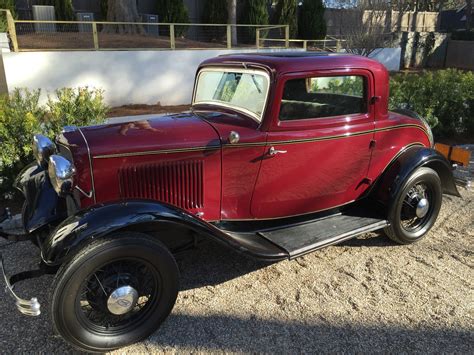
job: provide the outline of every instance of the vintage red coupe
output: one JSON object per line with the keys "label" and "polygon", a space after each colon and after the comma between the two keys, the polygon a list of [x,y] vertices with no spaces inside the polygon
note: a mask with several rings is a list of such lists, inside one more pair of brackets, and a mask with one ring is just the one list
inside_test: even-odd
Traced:
{"label": "vintage red coupe", "polygon": [[8,292],[16,299],[18,309],[25,314],[38,315],[41,307],[37,299],[23,300],[14,293],[12,286],[17,281],[46,272],[56,272],[50,299],[52,322],[56,331],[69,343],[84,351],[105,351],[121,347],[147,337],[163,322],[173,308],[179,288],[179,275],[174,255],[207,239],[213,239],[246,255],[271,261],[297,257],[370,231],[383,230],[394,241],[403,244],[413,243],[424,237],[436,221],[444,193],[458,196],[449,161],[433,149],[433,138],[427,122],[408,111],[388,112],[389,76],[384,66],[368,58],[342,54],[310,54],[303,52],[220,56],[203,62],[197,70],[191,111],[144,120],[87,127],[65,127],[54,143],[44,136],[34,136],[34,150],[37,162],[27,167],[18,178],[17,187],[25,196],[21,235],[15,235],[6,227],[13,217],[5,212],[0,234],[11,239],[32,239],[41,251],[40,269],[5,278]]}

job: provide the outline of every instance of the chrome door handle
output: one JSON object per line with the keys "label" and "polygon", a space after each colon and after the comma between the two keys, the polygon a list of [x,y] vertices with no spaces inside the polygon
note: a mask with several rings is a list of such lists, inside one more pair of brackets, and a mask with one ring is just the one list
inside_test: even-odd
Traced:
{"label": "chrome door handle", "polygon": [[268,154],[272,156],[279,154],[284,154],[288,152],[285,150],[276,150],[273,146],[271,147],[270,148]]}

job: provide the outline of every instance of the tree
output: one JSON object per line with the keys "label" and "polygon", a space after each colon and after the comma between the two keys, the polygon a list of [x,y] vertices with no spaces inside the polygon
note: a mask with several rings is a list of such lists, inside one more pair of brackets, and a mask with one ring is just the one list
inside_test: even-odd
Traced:
{"label": "tree", "polygon": [[306,39],[320,39],[325,37],[326,33],[326,23],[324,18],[324,14],[325,8],[322,0],[304,0],[304,1],[300,9],[298,23],[298,32],[299,38]]}
{"label": "tree", "polygon": [[237,29],[235,25],[236,25],[237,21],[237,0],[227,0],[228,24],[234,25],[235,26],[231,26],[231,40],[233,44],[237,44]]}
{"label": "tree", "polygon": [[[183,3],[183,0],[158,0],[158,14],[161,22],[176,23],[188,23],[189,21],[188,11]],[[175,35],[179,37],[184,35],[187,30],[188,26],[175,26]]]}
{"label": "tree", "polygon": [[290,33],[290,37],[296,37],[297,33],[297,6],[298,0],[278,0],[275,13],[275,23],[285,25],[289,25]]}
{"label": "tree", "polygon": [[[139,22],[140,18],[138,14],[137,4],[137,0],[108,0],[107,13],[107,21],[112,22]],[[129,24],[124,25],[104,25],[103,32],[108,33],[144,34],[145,32],[143,26],[139,25],[135,25]]]}
{"label": "tree", "polygon": [[[222,24],[227,23],[228,19],[228,14],[227,5],[225,1],[219,0],[205,0],[203,8],[206,10],[203,12],[202,19],[203,23],[216,24]],[[221,40],[225,38],[226,34],[226,28],[219,26],[208,26],[203,28],[207,35],[210,40]]]}
{"label": "tree", "polygon": [[471,27],[472,15],[472,0],[466,0],[465,14],[466,20],[466,30],[470,31]]}
{"label": "tree", "polygon": [[348,9],[344,20],[345,28],[344,26],[345,37],[343,42],[344,48],[347,52],[365,56],[368,56],[377,49],[386,47],[392,40],[391,34],[387,30],[387,20],[390,25],[391,17],[391,4],[385,0],[373,0],[369,1],[360,1],[356,7],[352,9]]}
{"label": "tree", "polygon": [[[267,4],[267,0],[245,0],[244,7],[242,13],[241,23],[245,24],[264,25],[268,25],[269,21],[269,17]],[[252,27],[245,27],[245,34],[247,39],[249,43],[255,42],[256,34],[256,29]]]}
{"label": "tree", "polygon": [[[0,0],[0,8],[10,10],[11,13],[14,18],[16,17],[14,0]],[[7,22],[5,14],[0,14],[0,32],[7,32],[8,28]]]}

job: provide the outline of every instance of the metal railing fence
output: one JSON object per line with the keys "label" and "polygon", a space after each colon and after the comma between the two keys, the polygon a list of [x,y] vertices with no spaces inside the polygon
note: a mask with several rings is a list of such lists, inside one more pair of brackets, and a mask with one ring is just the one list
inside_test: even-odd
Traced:
{"label": "metal railing fence", "polygon": [[63,51],[86,50],[140,50],[151,49],[155,50],[200,49],[216,49],[251,48],[259,47],[259,35],[263,30],[281,41],[281,47],[289,47],[289,25],[264,25],[173,23],[121,22],[91,21],[56,21],[18,20],[14,19],[9,10],[2,10],[6,15],[8,31],[13,51],[28,51],[59,50]]}

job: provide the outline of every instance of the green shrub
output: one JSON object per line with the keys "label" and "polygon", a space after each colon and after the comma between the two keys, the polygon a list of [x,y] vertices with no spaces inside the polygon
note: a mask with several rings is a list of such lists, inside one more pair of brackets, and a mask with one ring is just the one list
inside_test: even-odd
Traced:
{"label": "green shrub", "polygon": [[49,96],[47,104],[43,106],[39,104],[41,90],[16,89],[8,96],[0,97],[0,140],[1,144],[0,157],[0,191],[2,195],[6,192],[12,190],[13,181],[21,170],[33,160],[32,151],[32,138],[34,134],[39,133],[47,135],[51,138],[60,133],[64,125],[73,125],[82,126],[103,122],[108,109],[103,102],[103,92],[99,90],[91,90],[87,88],[81,88],[75,89],[65,88],[56,91],[54,99]]}
{"label": "green shrub", "polygon": [[[269,21],[268,6],[268,2],[265,0],[244,0],[243,5],[242,15],[240,21],[243,24],[268,25]],[[250,43],[254,43],[256,38],[256,29],[251,27],[243,27],[241,30],[246,42]],[[260,31],[261,35],[264,36],[267,34],[266,31]]]}
{"label": "green shrub", "polygon": [[324,18],[324,14],[325,8],[322,0],[305,0],[302,5],[299,12],[298,27],[298,34],[299,38],[306,39],[323,39],[326,35],[326,23]]}
{"label": "green shrub", "polygon": [[[15,5],[14,0],[0,0],[0,9],[9,9],[13,17],[15,17],[16,16],[15,11]],[[8,28],[7,21],[6,13],[4,12],[0,12],[0,32],[7,32]]]}
{"label": "green shrub", "polygon": [[403,73],[392,75],[390,82],[390,109],[401,107],[408,108],[416,112],[425,118],[433,129],[435,136],[442,137],[465,135],[473,137],[474,133],[474,73],[451,69],[434,71],[424,71],[420,73]]}
{"label": "green shrub", "polygon": [[[228,16],[227,5],[226,1],[218,0],[205,0],[203,8],[206,10],[202,14],[202,22],[212,24],[226,24],[228,21]],[[207,36],[210,40],[223,40],[226,36],[226,27],[213,26],[211,27],[203,27],[201,30],[205,32]]]}
{"label": "green shrub", "polygon": [[[187,9],[184,4],[182,0],[159,0],[158,3],[157,9],[159,16],[159,21],[166,23],[189,23],[189,18]],[[187,31],[189,26],[175,26],[175,37],[181,37],[185,35]]]}
{"label": "green shrub", "polygon": [[55,98],[48,95],[47,110],[44,122],[47,134],[52,137],[58,133],[65,126],[75,125],[79,126],[94,125],[102,122],[105,118],[108,108],[104,103],[102,90],[91,90],[86,87],[74,88],[63,88],[55,91]]}
{"label": "green shrub", "polygon": [[297,34],[298,27],[297,22],[297,6],[298,0],[278,0],[275,11],[275,16],[274,23],[279,24],[285,25],[289,25],[290,34],[290,38],[295,38]]}

